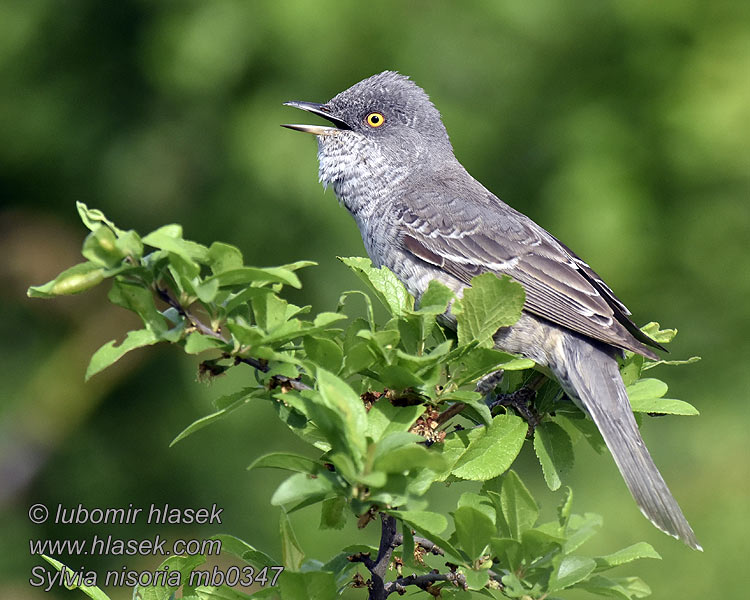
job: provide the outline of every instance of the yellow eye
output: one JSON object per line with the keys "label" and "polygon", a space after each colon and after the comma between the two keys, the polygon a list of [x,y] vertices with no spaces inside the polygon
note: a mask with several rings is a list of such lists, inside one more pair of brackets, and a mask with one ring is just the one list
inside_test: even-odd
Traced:
{"label": "yellow eye", "polygon": [[384,115],[378,112],[373,112],[368,114],[365,120],[368,125],[375,128],[382,126],[385,121]]}

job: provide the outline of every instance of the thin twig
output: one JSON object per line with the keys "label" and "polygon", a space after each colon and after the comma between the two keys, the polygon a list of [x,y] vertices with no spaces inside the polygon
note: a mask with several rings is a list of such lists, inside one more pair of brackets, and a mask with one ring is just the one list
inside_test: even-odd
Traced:
{"label": "thin twig", "polygon": [[[423,537],[417,536],[413,536],[414,545],[418,545],[428,552],[432,553],[434,555],[444,555],[444,550],[433,542]],[[393,540],[394,548],[403,544],[403,534],[397,533]]]}
{"label": "thin twig", "polygon": [[457,572],[441,573],[436,570],[430,573],[421,575],[412,574],[406,577],[401,577],[385,585],[385,591],[386,597],[394,592],[401,594],[405,593],[408,586],[414,585],[426,591],[435,583],[443,581],[451,582],[454,585],[466,589],[466,580],[464,575]]}
{"label": "thin twig", "polygon": [[206,325],[181,305],[177,300],[172,297],[166,289],[155,286],[155,290],[161,299],[177,311],[179,315],[185,319],[202,334],[212,337],[221,341],[227,344],[227,340],[218,332]]}
{"label": "thin twig", "polygon": [[[188,321],[188,323],[201,333],[219,340],[225,343],[229,342],[219,332],[215,331],[204,323],[179,303],[169,292],[169,291],[158,286],[154,286],[155,290],[160,298],[170,306],[176,310],[181,317]],[[268,384],[271,389],[277,387],[294,389],[299,391],[312,389],[311,387],[299,380],[299,378],[292,378],[282,375],[274,375]],[[224,358],[234,358],[235,364],[243,363],[252,367],[261,372],[266,373],[270,370],[267,361],[251,357],[233,356],[225,353]]]}
{"label": "thin twig", "polygon": [[[501,368],[484,376],[478,381],[475,387],[475,391],[486,397],[502,380],[504,372]],[[462,412],[467,405],[458,401],[452,405],[439,416],[437,420],[438,425],[442,425],[455,416]]]}
{"label": "thin twig", "polygon": [[438,426],[442,425],[455,416],[461,412],[466,406],[466,404],[462,402],[456,402],[447,409],[441,413],[436,420],[438,424]]}

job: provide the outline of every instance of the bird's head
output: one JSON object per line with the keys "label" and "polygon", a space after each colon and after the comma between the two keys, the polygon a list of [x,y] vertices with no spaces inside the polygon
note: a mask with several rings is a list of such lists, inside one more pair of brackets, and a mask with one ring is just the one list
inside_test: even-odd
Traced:
{"label": "bird's head", "polygon": [[392,71],[386,71],[359,82],[323,104],[296,101],[285,104],[321,116],[330,122],[331,126],[290,124],[283,127],[317,135],[319,148],[320,178],[324,185],[333,185],[338,196],[347,204],[347,197],[359,192],[357,188],[364,186],[368,189],[387,189],[397,184],[410,174],[453,158],[452,147],[439,113],[423,90],[406,77]]}

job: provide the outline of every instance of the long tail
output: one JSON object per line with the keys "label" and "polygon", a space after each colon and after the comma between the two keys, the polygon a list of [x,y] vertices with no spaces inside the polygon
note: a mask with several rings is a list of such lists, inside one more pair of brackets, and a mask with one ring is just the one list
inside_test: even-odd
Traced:
{"label": "long tail", "polygon": [[634,418],[616,360],[607,348],[572,335],[566,335],[561,345],[565,353],[565,360],[550,366],[568,394],[576,397],[595,422],[619,469],[633,497],[644,515],[658,528],[695,549],[702,550],[693,531],[649,454]]}

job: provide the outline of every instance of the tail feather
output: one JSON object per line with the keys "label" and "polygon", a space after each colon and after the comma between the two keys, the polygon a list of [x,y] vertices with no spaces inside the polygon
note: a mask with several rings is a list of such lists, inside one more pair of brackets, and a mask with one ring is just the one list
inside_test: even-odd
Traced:
{"label": "tail feather", "polygon": [[606,348],[574,336],[566,336],[563,342],[565,357],[561,367],[550,365],[567,393],[577,399],[593,419],[612,455],[629,490],[644,515],[658,528],[695,549],[702,550],[693,531],[649,454],[634,418],[616,360]]}

